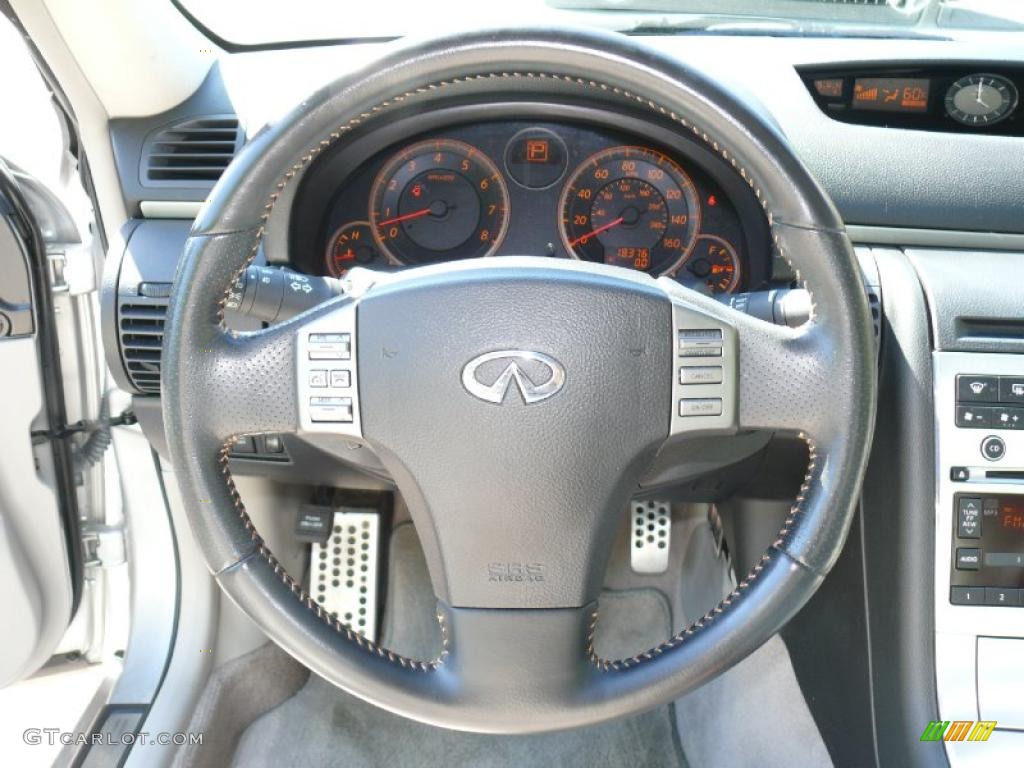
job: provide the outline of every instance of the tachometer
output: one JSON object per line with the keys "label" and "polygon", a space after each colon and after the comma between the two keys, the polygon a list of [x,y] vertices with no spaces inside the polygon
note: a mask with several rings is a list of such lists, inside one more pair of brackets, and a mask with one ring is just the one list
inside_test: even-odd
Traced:
{"label": "tachometer", "polygon": [[635,268],[657,275],[671,271],[684,261],[694,243],[700,222],[700,205],[693,182],[680,166],[662,153],[643,147],[621,146],[607,149],[592,156],[577,168],[563,189],[560,206],[562,240],[569,253],[576,258]]}
{"label": "tachometer", "polygon": [[370,218],[374,240],[378,246],[392,261],[402,264],[426,263],[490,255],[502,242],[508,223],[508,192],[502,176],[492,161],[474,147],[456,140],[441,139],[420,142],[405,149],[386,163],[375,180],[371,191]]}

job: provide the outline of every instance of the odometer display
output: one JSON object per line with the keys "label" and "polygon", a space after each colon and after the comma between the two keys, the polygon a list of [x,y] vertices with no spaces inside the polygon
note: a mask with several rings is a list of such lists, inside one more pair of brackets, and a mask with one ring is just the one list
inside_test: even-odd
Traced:
{"label": "odometer display", "polygon": [[657,276],[672,271],[685,260],[694,243],[700,222],[700,207],[693,181],[676,163],[660,152],[643,147],[621,146],[607,149],[592,156],[577,168],[564,187],[560,203],[562,241],[571,255],[580,259],[643,270]]}
{"label": "odometer display", "polygon": [[371,191],[370,218],[374,239],[381,250],[394,262],[401,264],[429,263],[489,255],[501,244],[508,222],[508,193],[502,176],[492,161],[474,147],[458,141],[439,139],[420,142],[407,148],[387,162],[376,178]]}

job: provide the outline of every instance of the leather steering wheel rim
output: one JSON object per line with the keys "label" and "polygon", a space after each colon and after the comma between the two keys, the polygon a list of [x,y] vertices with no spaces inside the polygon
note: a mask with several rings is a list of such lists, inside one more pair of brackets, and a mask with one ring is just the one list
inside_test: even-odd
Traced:
{"label": "leather steering wheel rim", "polygon": [[[872,325],[858,267],[838,213],[778,131],[758,112],[717,82],[626,37],[589,31],[498,30],[395,46],[380,62],[326,86],[248,144],[219,181],[194,226],[177,274],[166,322],[163,357],[163,409],[170,453],[194,534],[219,585],[275,642],[315,672],[358,697],[410,718],[450,728],[486,732],[536,732],[580,726],[632,714],[677,698],[720,674],[761,645],[808,600],[838,557],[851,521],[870,446],[876,399]],[[813,319],[796,331],[768,325],[665,282],[540,264],[527,260],[504,267],[432,269],[380,292],[386,300],[405,301],[416,292],[492,290],[488,282],[527,279],[587,297],[597,290],[628,312],[648,302],[651,327],[668,328],[667,301],[734,329],[739,370],[735,383],[736,429],[779,429],[799,434],[808,444],[811,458],[805,482],[777,538],[750,572],[718,606],[662,645],[626,660],[598,659],[590,643],[597,618],[591,577],[574,590],[546,584],[539,597],[508,604],[468,582],[437,583],[444,650],[436,660],[410,660],[366,640],[324,612],[276,560],[252,525],[227,468],[229,448],[240,435],[296,431],[301,424],[296,364],[302,334],[333,313],[352,311],[346,296],[264,331],[242,335],[225,329],[222,315],[227,291],[258,251],[270,213],[286,188],[329,146],[411,104],[426,109],[441,99],[489,96],[498,92],[587,99],[614,109],[641,110],[697,139],[732,165],[764,206],[777,252],[792,264],[813,294]],[[407,468],[396,458],[386,463],[400,476]],[[416,496],[418,480],[410,474],[405,486]],[[460,575],[446,565],[440,581]],[[388,453],[388,439],[377,436],[381,452]]]}

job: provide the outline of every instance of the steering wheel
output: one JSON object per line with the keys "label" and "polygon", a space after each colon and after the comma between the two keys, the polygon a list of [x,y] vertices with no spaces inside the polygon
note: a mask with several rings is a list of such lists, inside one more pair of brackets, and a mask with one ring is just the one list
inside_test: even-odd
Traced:
{"label": "steering wheel", "polygon": [[[316,673],[359,698],[415,720],[467,731],[516,733],[570,728],[628,715],[665,703],[705,683],[758,648],[809,599],[837,558],[847,532],[864,471],[876,409],[872,325],[858,267],[838,213],[775,127],[724,86],[625,37],[595,32],[524,30],[485,32],[395,47],[381,62],[323,88],[246,146],[217,185],[191,231],[171,295],[163,352],[163,408],[171,456],[194,533],[220,586],[276,643]],[[693,136],[732,165],[764,207],[777,253],[789,260],[813,293],[813,318],[797,330],[764,323],[668,280],[609,266],[526,255],[427,266],[364,280],[359,288],[278,325],[253,333],[230,332],[222,319],[226,292],[259,249],[268,218],[285,191],[322,152],[352,133],[385,124],[396,111],[459,101],[523,96],[552,100],[583,99],[612,110],[638,111]],[[810,459],[806,479],[778,536],[745,578],[713,610],[657,647],[628,659],[601,659],[593,650],[596,602],[614,534],[647,467],[666,443],[751,430],[796,433],[808,443]],[[443,638],[442,654],[432,660],[407,659],[366,639],[326,613],[275,559],[248,517],[228,469],[229,448],[241,435],[290,432],[335,434],[374,450],[407,502],[427,556]],[[323,403],[308,385],[309,371],[325,361],[351,372],[349,395]],[[711,359],[723,369],[722,381],[684,390],[678,370]],[[680,416],[680,401],[694,397],[717,405]]]}

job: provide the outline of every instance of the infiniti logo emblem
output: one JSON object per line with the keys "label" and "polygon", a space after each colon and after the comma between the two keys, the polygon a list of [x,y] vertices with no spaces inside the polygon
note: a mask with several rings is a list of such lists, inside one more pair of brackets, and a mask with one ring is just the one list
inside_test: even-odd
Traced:
{"label": "infiniti logo emblem", "polygon": [[[504,401],[510,384],[514,381],[527,405],[543,401],[561,390],[565,382],[565,370],[557,360],[545,354],[523,350],[505,350],[483,354],[470,360],[462,370],[462,382],[467,391],[483,401],[500,404]],[[481,368],[492,361],[507,361],[495,380],[488,376],[481,377]],[[494,371],[501,367],[496,365]]]}

